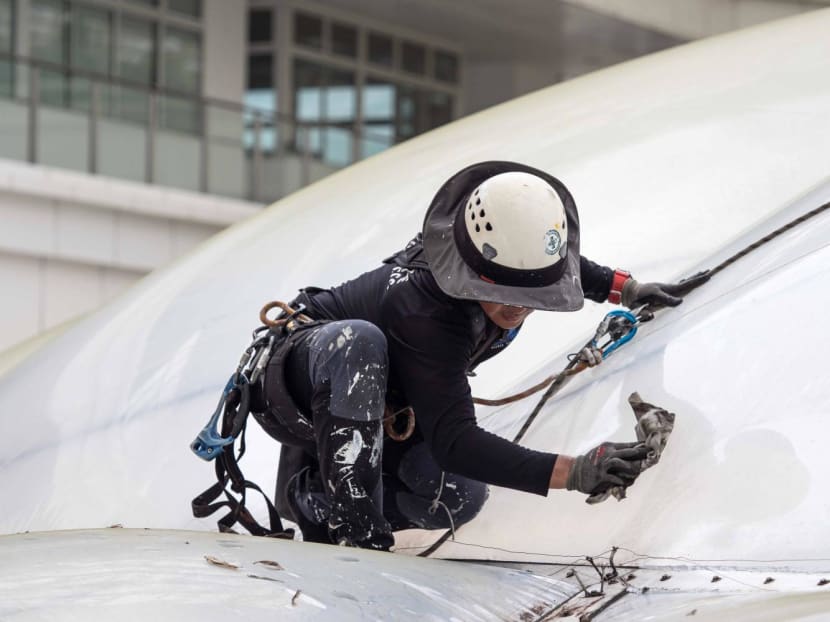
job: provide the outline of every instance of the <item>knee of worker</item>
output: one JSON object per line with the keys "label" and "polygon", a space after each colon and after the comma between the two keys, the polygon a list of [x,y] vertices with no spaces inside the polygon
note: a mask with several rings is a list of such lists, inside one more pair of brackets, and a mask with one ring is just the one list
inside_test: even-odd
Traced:
{"label": "knee of worker", "polygon": [[479,513],[488,497],[489,491],[485,483],[448,472],[442,471],[431,455],[426,445],[422,443],[408,452],[402,460],[398,470],[398,477],[410,490],[397,493],[396,500],[397,509],[415,525],[429,529],[457,527],[470,521]]}
{"label": "knee of worker", "polygon": [[345,320],[325,324],[312,338],[312,355],[309,360],[311,378],[316,386],[326,386],[330,392],[329,409],[333,416],[359,421],[380,420],[384,411],[388,364],[387,343],[383,332],[374,324],[361,320]]}

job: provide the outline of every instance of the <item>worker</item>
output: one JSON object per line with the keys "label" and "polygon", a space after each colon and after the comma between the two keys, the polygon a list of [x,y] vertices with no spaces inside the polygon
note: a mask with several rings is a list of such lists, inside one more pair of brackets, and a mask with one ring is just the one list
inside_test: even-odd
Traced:
{"label": "worker", "polygon": [[[268,364],[256,419],[282,444],[278,480],[277,509],[300,526],[305,540],[382,550],[392,547],[394,530],[416,527],[430,529],[457,527],[474,518],[485,502],[490,484],[545,496],[551,488],[565,488],[589,495],[634,483],[647,450],[641,443],[605,442],[578,457],[531,450],[478,427],[468,377],[478,365],[510,345],[533,310],[568,312],[580,310],[585,298],[633,307],[645,303],[674,306],[681,302],[682,286],[638,282],[627,272],[598,265],[581,256],[579,219],[573,197],[561,181],[545,172],[518,163],[497,161],[474,164],[453,175],[438,191],[427,210],[421,234],[380,266],[332,289],[307,288],[289,305],[312,320],[299,325],[281,345],[278,365]],[[414,413],[415,428],[405,440],[387,424],[398,413]],[[600,363],[603,354],[589,346],[577,355],[588,366]]]}

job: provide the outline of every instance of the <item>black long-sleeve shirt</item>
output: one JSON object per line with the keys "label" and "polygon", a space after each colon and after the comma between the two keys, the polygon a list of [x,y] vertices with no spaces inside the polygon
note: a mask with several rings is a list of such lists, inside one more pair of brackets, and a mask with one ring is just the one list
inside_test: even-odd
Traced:
{"label": "black long-sleeve shirt", "polygon": [[[385,264],[337,287],[308,293],[308,314],[317,319],[362,319],[377,325],[387,337],[390,368],[388,390],[402,397],[414,409],[418,431],[428,444],[437,463],[445,470],[487,483],[543,495],[547,494],[551,474],[557,455],[524,448],[477,426],[467,372],[504,349],[518,333],[518,329],[504,331],[489,320],[478,303],[450,298],[440,289],[429,270]],[[582,258],[580,267],[584,295],[601,303],[607,299],[613,276],[612,270]]]}

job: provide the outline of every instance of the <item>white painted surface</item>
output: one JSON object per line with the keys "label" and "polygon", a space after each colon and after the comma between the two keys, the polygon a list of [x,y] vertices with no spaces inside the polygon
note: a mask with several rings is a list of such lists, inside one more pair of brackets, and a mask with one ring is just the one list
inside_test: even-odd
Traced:
{"label": "white painted surface", "polygon": [[0,325],[0,351],[65,321],[99,307],[150,271],[188,252],[226,226],[260,211],[255,204],[37,166],[0,159],[0,289],[14,293],[4,304],[3,321]]}
{"label": "white painted surface", "polygon": [[[751,621],[768,620],[822,620],[830,603],[830,591],[818,584],[823,575],[765,566],[749,569],[673,565],[652,569],[620,569],[622,579],[601,583],[597,572],[585,562],[506,567],[413,558],[361,550],[217,533],[114,529],[31,533],[0,537],[0,561],[5,573],[0,589],[0,617],[9,622],[32,620],[118,620],[175,619],[225,620],[230,612],[247,620],[453,620],[458,621],[578,619],[671,621],[688,619]],[[604,572],[610,573],[606,558],[596,558]]]}
{"label": "white painted surface", "polygon": [[[36,620],[201,620],[206,622],[227,620],[229,615],[246,620],[457,620],[472,621],[527,620],[558,605],[579,589],[570,584],[518,570],[433,560],[417,560],[375,552],[263,538],[189,532],[104,529],[0,537],[0,561],[5,575],[0,587],[0,618],[9,622]],[[229,568],[208,563],[206,556],[237,567]],[[261,561],[278,563],[276,568]]]}
{"label": "white painted surface", "polygon": [[[442,128],[315,184],[248,221],[222,233],[184,261],[151,276],[111,306],[79,324],[0,379],[0,496],[17,501],[0,515],[0,532],[125,524],[129,526],[214,528],[212,523],[190,518],[189,499],[212,481],[213,469],[192,456],[186,447],[207,418],[265,299],[289,297],[301,285],[331,285],[370,267],[405,243],[418,227],[429,200],[446,177],[468,163],[491,158],[514,159],[549,170],[569,184],[581,211],[584,254],[602,262],[630,267],[640,279],[673,279],[731,250],[733,240],[768,218],[784,220],[786,205],[826,179],[830,150],[830,128],[825,121],[830,97],[829,11],[680,48],[555,87]],[[633,439],[633,418],[623,403],[629,389],[678,413],[678,423],[662,462],[632,488],[629,500],[587,507],[575,493],[556,492],[547,498],[496,490],[480,518],[459,530],[459,540],[492,548],[448,546],[441,554],[519,558],[517,551],[578,556],[598,553],[619,542],[647,554],[736,559],[830,559],[821,518],[830,511],[822,481],[830,460],[820,449],[830,403],[827,384],[813,376],[816,358],[828,348],[822,312],[830,302],[826,288],[830,226],[826,217],[762,251],[655,321],[628,347],[600,368],[577,379],[530,432],[528,445],[576,453],[608,438]],[[517,345],[484,369],[473,390],[489,395],[528,372],[549,373],[593,328],[605,309],[592,307],[571,316],[535,314]],[[252,426],[244,473],[268,488],[276,466],[274,445]],[[497,418],[481,417],[487,427],[508,434],[526,411],[520,406]],[[12,415],[34,393],[42,396],[24,419]],[[826,187],[795,209],[828,197]]]}
{"label": "white painted surface", "polygon": [[39,260],[0,252],[0,282],[7,293],[3,297],[3,324],[14,326],[14,331],[7,336],[4,343],[0,343],[0,351],[15,342],[21,341],[35,335],[38,331],[42,323],[40,317],[41,301],[40,297],[41,285],[39,278],[40,271]]}
{"label": "white painted surface", "polygon": [[68,256],[92,263],[109,263],[116,254],[116,222],[121,228],[124,218],[112,212],[80,205],[66,204],[59,208],[52,208],[56,218],[55,237],[55,250],[58,255]]}

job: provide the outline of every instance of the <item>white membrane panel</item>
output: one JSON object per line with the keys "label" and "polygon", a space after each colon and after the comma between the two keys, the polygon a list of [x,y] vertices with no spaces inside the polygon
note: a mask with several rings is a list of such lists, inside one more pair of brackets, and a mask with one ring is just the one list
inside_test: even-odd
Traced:
{"label": "white membrane panel", "polygon": [[[599,262],[631,269],[639,280],[675,279],[728,254],[734,240],[767,219],[784,219],[829,197],[822,188],[784,214],[781,210],[826,180],[830,158],[830,12],[822,11],[681,47],[555,86],[441,128],[323,180],[222,233],[174,265],[148,277],[108,307],[73,326],[0,376],[0,533],[110,526],[214,529],[213,521],[192,519],[189,500],[213,481],[213,467],[193,457],[187,446],[206,421],[267,299],[290,299],[302,285],[333,285],[366,270],[405,244],[418,229],[432,195],[446,178],[469,163],[491,159],[515,160],[550,171],[570,187],[581,213],[583,254]],[[555,492],[545,498],[496,489],[481,516],[458,532],[459,544],[446,545],[439,555],[520,559],[520,552],[579,556],[602,552],[614,543],[644,554],[726,558],[830,558],[830,544],[821,529],[829,508],[823,484],[830,463],[826,443],[830,387],[823,376],[828,298],[827,217],[796,230],[718,277],[676,310],[665,312],[601,368],[581,375],[544,412],[525,441],[532,447],[577,454],[606,439],[632,440],[633,418],[625,401],[630,390],[677,413],[677,424],[662,461],[639,481],[626,500],[587,507],[578,494]],[[473,392],[490,398],[501,388],[526,386],[526,375],[549,373],[591,332],[607,307],[593,305],[574,315],[535,313],[511,350],[482,368]],[[273,484],[278,448],[252,425],[245,474],[268,490]],[[495,414],[479,411],[484,426],[510,437],[533,399]],[[435,533],[408,535],[414,548],[430,543]]]}

